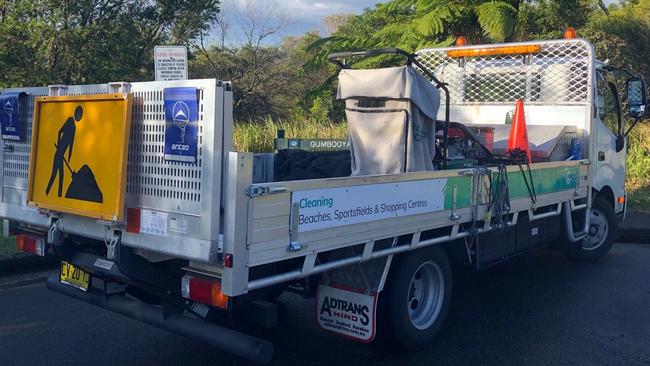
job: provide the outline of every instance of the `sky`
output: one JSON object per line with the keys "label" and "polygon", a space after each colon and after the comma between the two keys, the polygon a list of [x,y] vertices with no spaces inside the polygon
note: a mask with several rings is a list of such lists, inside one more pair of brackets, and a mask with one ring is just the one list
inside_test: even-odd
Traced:
{"label": "sky", "polygon": [[259,8],[263,12],[274,12],[287,14],[287,19],[286,24],[283,29],[279,34],[273,36],[269,41],[273,43],[280,42],[285,36],[296,36],[301,35],[308,31],[317,30],[324,34],[326,33],[326,29],[323,24],[322,19],[328,15],[346,13],[360,14],[366,8],[372,8],[376,4],[385,1],[381,0],[336,0],[332,1],[322,0],[221,0],[224,17],[228,18],[234,7],[240,7],[248,1],[251,1],[255,7]]}
{"label": "sky", "polygon": [[[308,31],[316,30],[326,37],[326,29],[323,23],[323,19],[328,15],[345,13],[360,14],[365,8],[372,8],[378,3],[386,2],[388,0],[333,0],[335,1],[319,0],[221,0],[222,11],[226,19],[233,18],[234,8],[241,8],[243,4],[249,2],[263,14],[273,13],[286,15],[287,19],[281,31],[266,39],[265,43],[280,43],[286,36],[299,36],[304,34]],[[616,2],[616,0],[604,0],[607,5]],[[230,33],[235,33],[237,27],[232,25]],[[234,39],[231,41],[236,44],[241,42]],[[232,23],[236,23],[236,20],[231,19]]]}
{"label": "sky", "polygon": [[366,8],[371,8],[380,1],[376,0],[342,0],[334,1],[294,0],[283,0],[280,5],[290,10],[290,24],[286,31],[290,35],[298,35],[303,34],[307,31],[316,29],[325,32],[325,29],[322,23],[322,19],[328,15],[346,13],[360,14]]}

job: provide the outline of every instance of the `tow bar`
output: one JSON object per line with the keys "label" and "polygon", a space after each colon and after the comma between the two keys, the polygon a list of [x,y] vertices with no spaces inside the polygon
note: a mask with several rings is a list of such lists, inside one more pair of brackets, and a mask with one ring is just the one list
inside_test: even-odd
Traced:
{"label": "tow bar", "polygon": [[67,285],[60,283],[57,275],[48,277],[47,288],[54,291],[125,316],[177,334],[204,342],[220,350],[234,354],[253,361],[264,364],[268,363],[273,355],[273,346],[270,342],[214,324],[208,323],[178,314],[166,314],[164,318],[161,310],[154,306],[131,300],[120,294],[106,296],[102,293],[96,292],[83,292]]}

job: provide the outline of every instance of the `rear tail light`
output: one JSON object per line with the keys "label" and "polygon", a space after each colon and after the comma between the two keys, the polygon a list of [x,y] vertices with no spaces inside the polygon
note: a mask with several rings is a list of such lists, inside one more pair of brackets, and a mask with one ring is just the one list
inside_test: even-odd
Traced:
{"label": "rear tail light", "polygon": [[221,285],[220,281],[202,279],[186,275],[182,279],[181,291],[183,297],[195,301],[227,310],[229,306],[229,297],[224,294],[221,290]]}
{"label": "rear tail light", "polygon": [[22,232],[17,235],[16,240],[16,244],[17,250],[40,256],[45,256],[47,252],[47,244],[45,241],[44,237],[32,233]]}
{"label": "rear tail light", "polygon": [[231,254],[226,254],[224,257],[224,266],[227,268],[232,268],[233,266],[233,255]]}
{"label": "rear tail light", "polygon": [[141,225],[141,209],[135,208],[127,208],[127,215],[126,219],[127,221],[126,232],[132,233],[139,234]]}

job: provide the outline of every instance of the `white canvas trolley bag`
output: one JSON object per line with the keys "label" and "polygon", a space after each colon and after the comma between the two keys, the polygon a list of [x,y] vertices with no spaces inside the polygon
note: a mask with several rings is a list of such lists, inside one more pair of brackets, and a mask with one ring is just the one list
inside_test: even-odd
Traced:
{"label": "white canvas trolley bag", "polygon": [[435,170],[433,163],[435,152],[435,122],[440,104],[440,94],[436,87],[422,75],[408,66],[361,70],[345,69],[340,71],[337,98],[345,101],[346,114],[348,122],[352,161],[352,175],[389,174]]}

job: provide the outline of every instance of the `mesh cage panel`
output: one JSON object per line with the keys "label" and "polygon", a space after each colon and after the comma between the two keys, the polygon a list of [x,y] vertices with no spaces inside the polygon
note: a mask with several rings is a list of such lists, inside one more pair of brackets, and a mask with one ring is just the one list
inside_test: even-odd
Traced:
{"label": "mesh cage panel", "polygon": [[[133,94],[131,133],[129,142],[126,190],[126,204],[130,207],[141,207],[165,210],[199,216],[201,214],[203,154],[203,130],[206,122],[204,114],[205,105],[204,88],[210,86],[200,81],[196,81],[199,93],[198,147],[196,164],[192,164],[164,161],[164,144],[165,124],[163,91],[165,87],[176,86],[171,83],[153,82],[133,83],[131,90]],[[4,141],[4,158],[3,162],[4,188],[27,189],[34,104],[34,97],[48,95],[48,88],[25,88],[23,89],[8,89],[4,91],[24,91],[28,92],[20,105],[20,116],[23,129],[21,141]],[[67,95],[79,95],[109,93],[108,85],[92,85],[68,86]],[[21,202],[8,202],[16,204]]]}
{"label": "mesh cage panel", "polygon": [[185,213],[200,214],[201,188],[203,157],[204,91],[199,89],[198,151],[196,164],[164,161],[165,118],[164,111],[163,88],[156,90],[138,90],[134,84],[133,93],[132,124],[130,137],[126,187],[127,203],[159,208],[166,208],[172,211],[177,211],[180,206]]}
{"label": "mesh cage panel", "polygon": [[3,171],[4,177],[4,186],[7,187],[27,189],[27,184],[31,146],[32,127],[34,104],[34,100],[36,96],[40,96],[47,95],[47,88],[30,88],[23,90],[16,89],[15,91],[26,91],[30,93],[22,97],[19,106],[19,110],[20,120],[22,124],[21,141],[4,141]]}
{"label": "mesh cage panel", "polygon": [[[540,52],[526,55],[504,55],[456,58],[449,57],[446,51],[462,49],[458,47],[450,48],[426,49],[417,52],[419,62],[441,81],[448,84],[451,105],[492,104],[512,104],[518,99],[524,99],[527,104],[586,105],[591,103],[591,83],[594,58],[592,45],[583,40],[559,40],[539,42],[513,43],[507,46],[528,45],[534,44],[542,46]],[[500,45],[465,46],[464,48],[494,48]],[[444,103],[445,94],[441,94]]]}

